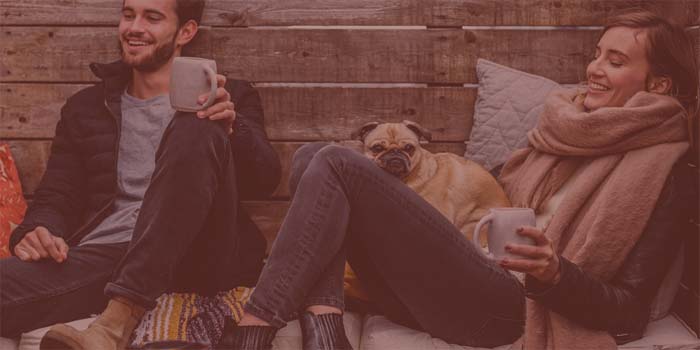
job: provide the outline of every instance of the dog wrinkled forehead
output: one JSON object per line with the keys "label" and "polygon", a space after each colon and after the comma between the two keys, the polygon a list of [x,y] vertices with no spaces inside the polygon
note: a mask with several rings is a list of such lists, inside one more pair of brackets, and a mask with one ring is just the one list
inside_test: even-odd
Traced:
{"label": "dog wrinkled forehead", "polygon": [[419,137],[412,130],[402,123],[384,123],[386,124],[381,124],[366,134],[364,141],[367,144],[377,141],[385,141],[391,144],[395,143],[397,144],[403,142],[415,143],[415,144],[419,143]]}
{"label": "dog wrinkled forehead", "polygon": [[430,131],[415,122],[405,120],[399,123],[388,123],[370,122],[363,125],[356,130],[351,134],[351,138],[357,140],[367,143],[377,138],[383,138],[396,141],[402,139],[406,142],[413,142],[418,143],[420,139],[424,139],[428,141],[432,139]]}

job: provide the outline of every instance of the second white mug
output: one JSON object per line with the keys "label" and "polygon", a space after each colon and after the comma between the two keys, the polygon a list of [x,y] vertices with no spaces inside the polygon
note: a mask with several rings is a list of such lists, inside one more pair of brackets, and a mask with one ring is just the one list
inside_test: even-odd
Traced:
{"label": "second white mug", "polygon": [[536,223],[534,210],[527,208],[491,208],[489,214],[485,215],[476,226],[473,236],[473,242],[481,252],[481,246],[479,242],[479,237],[482,226],[489,223],[488,236],[487,234],[488,248],[490,257],[495,259],[500,260],[506,257],[521,258],[524,257],[511,254],[505,250],[505,246],[509,243],[529,245],[534,245],[533,239],[519,235],[516,231],[520,226],[535,226]]}

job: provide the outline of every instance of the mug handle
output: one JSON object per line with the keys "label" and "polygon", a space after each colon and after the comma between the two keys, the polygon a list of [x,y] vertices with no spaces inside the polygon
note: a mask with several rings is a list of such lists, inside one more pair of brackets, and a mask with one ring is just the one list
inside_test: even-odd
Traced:
{"label": "mug handle", "polygon": [[477,224],[474,230],[473,237],[473,242],[475,246],[476,246],[478,251],[485,255],[487,255],[486,254],[480,244],[479,240],[481,229],[483,225],[489,223],[494,217],[494,213],[490,213],[481,218],[481,219]]}
{"label": "mug handle", "polygon": [[203,66],[204,69],[206,73],[210,80],[211,87],[209,96],[206,102],[202,105],[202,109],[208,108],[208,107],[212,105],[216,97],[217,88],[218,88],[216,77],[216,73],[211,67],[207,66]]}

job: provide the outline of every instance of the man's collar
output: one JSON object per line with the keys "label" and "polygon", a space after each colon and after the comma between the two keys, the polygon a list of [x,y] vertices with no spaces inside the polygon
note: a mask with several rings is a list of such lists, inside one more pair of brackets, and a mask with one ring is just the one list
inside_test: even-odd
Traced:
{"label": "man's collar", "polygon": [[117,79],[121,80],[126,79],[130,79],[131,75],[131,70],[132,68],[120,60],[109,63],[91,63],[89,66],[92,72],[99,78],[104,81],[108,80]]}
{"label": "man's collar", "polygon": [[132,68],[122,61],[118,60],[113,62],[104,64],[102,63],[91,63],[89,66],[93,73],[104,82],[106,93],[107,100],[119,101],[121,96],[121,95],[132,77]]}

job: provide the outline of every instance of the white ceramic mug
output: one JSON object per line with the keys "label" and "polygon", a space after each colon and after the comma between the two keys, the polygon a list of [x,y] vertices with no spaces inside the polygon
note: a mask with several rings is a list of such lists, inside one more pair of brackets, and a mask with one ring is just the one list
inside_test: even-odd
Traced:
{"label": "white ceramic mug", "polygon": [[509,243],[528,245],[535,245],[534,241],[530,238],[519,235],[516,231],[520,226],[535,226],[536,223],[534,210],[527,208],[491,208],[489,214],[485,215],[478,223],[475,228],[473,236],[473,242],[482,252],[479,236],[483,225],[489,224],[487,239],[488,243],[489,257],[499,260],[508,257],[523,258],[522,256],[514,255],[507,252],[504,247]]}
{"label": "white ceramic mug", "polygon": [[[217,84],[216,75],[217,68],[215,61],[207,59],[194,57],[175,57],[173,63],[171,72],[170,89],[170,102],[172,107],[178,111],[191,112],[195,112],[206,108],[212,105],[216,97]],[[199,96],[209,92],[208,100],[203,104],[197,103]]]}

